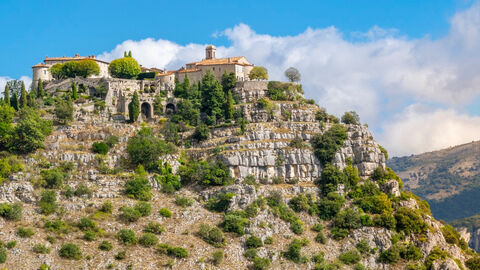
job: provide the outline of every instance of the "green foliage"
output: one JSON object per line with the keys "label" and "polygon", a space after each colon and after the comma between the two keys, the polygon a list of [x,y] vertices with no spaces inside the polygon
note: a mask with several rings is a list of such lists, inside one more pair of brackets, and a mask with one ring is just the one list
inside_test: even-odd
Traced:
{"label": "green foliage", "polygon": [[59,256],[66,259],[80,260],[82,257],[82,253],[80,249],[76,244],[72,243],[67,243],[63,245],[62,246],[59,251]]}
{"label": "green foliage", "polygon": [[268,268],[270,265],[270,259],[268,258],[262,258],[257,256],[253,258],[253,269],[256,270],[261,270],[268,269]]}
{"label": "green foliage", "polygon": [[216,266],[220,265],[223,261],[224,257],[224,253],[223,250],[218,250],[212,253],[212,261],[215,266]]}
{"label": "green foliage", "polygon": [[138,74],[137,79],[138,80],[150,79],[154,79],[157,73],[155,72],[142,72]]}
{"label": "green foliage", "polygon": [[227,211],[230,205],[231,201],[231,200],[235,195],[236,194],[232,193],[226,192],[228,193],[221,193],[209,199],[206,205],[206,208],[212,211],[223,212]]}
{"label": "green foliage", "polygon": [[192,138],[193,138],[198,141],[203,141],[209,138],[210,130],[208,126],[204,124],[199,124],[195,129],[194,133],[192,134]]}
{"label": "green foliage", "polygon": [[70,231],[71,227],[66,223],[59,219],[55,220],[49,220],[44,223],[44,229],[48,231],[57,233],[58,234],[66,234]]}
{"label": "green foliage", "polygon": [[394,264],[401,259],[408,260],[418,260],[422,258],[422,253],[421,255],[420,249],[411,243],[398,243],[393,245],[388,249],[380,253],[379,260],[380,262],[388,264]]}
{"label": "green foliage", "polygon": [[75,196],[80,197],[84,196],[86,195],[89,199],[92,195],[92,192],[86,185],[82,183],[83,184],[79,184],[73,193]]}
{"label": "green foliage", "polygon": [[270,81],[267,86],[268,90],[268,97],[272,100],[295,100],[298,98],[299,94],[303,93],[303,90],[301,85],[299,84],[282,82],[274,81]]}
{"label": "green foliage", "polygon": [[187,250],[184,248],[178,247],[174,247],[167,244],[162,243],[162,244],[157,245],[156,250],[157,248],[157,251],[163,254],[166,254],[173,257],[180,258],[185,258],[189,256],[188,250]]}
{"label": "green foliage", "polygon": [[13,132],[14,128],[12,124],[12,121],[15,113],[15,109],[7,104],[3,103],[0,103],[0,150],[6,150],[8,149],[7,145]]}
{"label": "green foliage", "polygon": [[140,113],[140,105],[138,95],[139,94],[135,91],[131,100],[128,105],[129,114],[129,118],[130,122],[136,122]]}
{"label": "green foliage", "polygon": [[43,147],[43,142],[46,136],[51,133],[52,127],[51,121],[43,120],[40,116],[39,112],[29,108],[26,108],[21,111],[19,119],[15,127],[8,143],[8,147],[11,152],[15,152],[23,154],[29,153]]}
{"label": "green foliage", "polygon": [[40,173],[44,182],[44,187],[53,189],[56,188],[60,188],[63,184],[64,180],[66,180],[68,174],[61,169],[61,168],[57,167],[57,168],[42,170]]}
{"label": "green foliage", "polygon": [[194,201],[193,199],[186,196],[178,195],[180,196],[176,196],[175,200],[175,204],[182,207],[188,207],[193,205]]}
{"label": "green foliage", "polygon": [[139,202],[132,208],[133,207],[122,206],[120,209],[122,221],[123,220],[127,222],[133,222],[137,221],[140,217],[144,217],[150,215],[152,209],[151,205],[145,202]]}
{"label": "green foliage", "polygon": [[346,129],[343,125],[339,124],[334,124],[331,128],[322,134],[317,135],[313,138],[312,143],[313,148],[314,146],[314,152],[316,156],[322,164],[326,164],[330,162],[334,157],[335,153],[339,150],[347,136]]}
{"label": "green foliage", "polygon": [[146,226],[144,229],[144,232],[146,232],[160,235],[162,233],[166,230],[165,229],[160,223],[152,221],[150,221]]}
{"label": "green foliage", "polygon": [[167,143],[163,140],[155,136],[151,128],[144,127],[138,131],[136,135],[132,137],[128,140],[127,150],[131,162],[136,165],[140,164],[149,169],[156,169],[156,163],[160,156],[166,154],[172,154],[176,152],[176,149],[174,145],[170,143]]}
{"label": "green foliage", "polygon": [[427,224],[423,221],[419,214],[418,214],[413,210],[409,208],[405,207],[401,207],[395,212],[394,216],[396,221],[396,225],[397,231],[406,233],[407,234],[417,234],[426,232],[428,228]]}
{"label": "green foliage", "polygon": [[256,248],[261,247],[263,246],[263,242],[262,239],[253,235],[246,239],[246,247],[249,248]]}
{"label": "green foliage", "polygon": [[136,236],[134,231],[130,229],[122,229],[117,233],[116,237],[120,242],[126,245],[134,245],[138,243],[138,239]]}
{"label": "green foliage", "polygon": [[204,186],[215,186],[228,185],[233,183],[233,179],[230,175],[230,172],[227,166],[221,161],[190,161],[184,165],[180,166],[177,172],[181,179],[182,184],[187,185],[187,184],[198,183]]}
{"label": "green foliage", "polygon": [[343,116],[341,118],[342,123],[347,124],[359,125],[360,123],[360,119],[358,115],[355,111],[351,111],[349,112],[345,112]]}
{"label": "green foliage", "polygon": [[267,203],[270,207],[274,215],[279,217],[286,222],[290,223],[290,229],[296,234],[300,234],[304,231],[303,222],[296,216],[294,211],[287,206],[282,200],[280,193],[272,193],[267,199]]}
{"label": "green foliage", "polygon": [[371,249],[370,245],[368,243],[365,239],[363,239],[357,243],[356,246],[357,250],[362,254],[366,254],[370,253]]}
{"label": "green foliage", "polygon": [[113,77],[118,78],[129,79],[133,79],[137,77],[137,75],[139,75],[141,71],[140,65],[138,63],[134,58],[130,57],[126,57],[122,58],[116,59],[111,62],[109,66],[109,71],[112,76]]}
{"label": "green foliage", "polygon": [[274,107],[274,106],[270,101],[269,99],[265,98],[260,98],[257,102],[257,106],[261,109],[265,110],[266,112],[271,113]]}
{"label": "green foliage", "polygon": [[304,238],[305,239],[294,239],[288,246],[287,252],[283,252],[283,256],[287,259],[296,263],[305,263],[309,260],[306,256],[302,256],[301,251],[301,249],[309,244],[308,240]]}
{"label": "green foliage", "polygon": [[86,78],[92,75],[99,75],[100,71],[99,65],[93,60],[87,59],[84,60],[67,62],[63,64],[57,63],[50,68],[51,75],[56,79],[73,78],[77,76],[81,77]]}
{"label": "green foliage", "polygon": [[105,201],[102,205],[101,209],[99,210],[105,213],[107,213],[111,214],[113,210],[113,203],[110,201]]}
{"label": "green foliage", "polygon": [[138,173],[135,175],[133,179],[126,181],[125,186],[125,192],[129,197],[137,199],[137,200],[148,201],[152,198],[153,195],[151,191],[151,187],[142,166],[140,164],[137,168]]}
{"label": "green foliage", "polygon": [[289,202],[288,203],[291,208],[296,212],[300,212],[304,211],[307,212],[314,203],[314,198],[311,193],[306,195],[304,194],[300,194],[291,198]]}
{"label": "green foliage", "polygon": [[249,223],[248,219],[243,216],[239,215],[235,213],[228,213],[224,215],[224,220],[222,224],[224,232],[231,232],[235,233],[240,236],[245,234],[245,228]]}
{"label": "green foliage", "polygon": [[104,142],[94,142],[92,145],[92,150],[95,154],[96,153],[104,155],[107,154],[109,150],[109,146]]}
{"label": "green foliage", "polygon": [[361,259],[362,258],[360,254],[357,250],[349,250],[351,251],[347,251],[339,255],[339,260],[345,264],[349,265],[353,265],[359,262]]}
{"label": "green foliage", "polygon": [[122,260],[126,258],[126,251],[124,250],[120,251],[113,257],[117,260]]}
{"label": "green foliage", "polygon": [[208,72],[203,76],[201,83],[201,90],[200,88],[202,99],[201,105],[202,107],[202,112],[205,112],[207,116],[207,124],[211,125],[216,123],[224,118],[224,107],[225,95],[221,85],[215,77],[210,71],[206,71]]}
{"label": "green foliage", "polygon": [[35,245],[34,245],[32,249],[33,251],[34,252],[40,254],[46,254],[50,253],[51,249],[45,245],[43,244],[37,244]]}
{"label": "green foliage", "polygon": [[113,248],[113,244],[109,241],[105,240],[103,241],[99,244],[98,249],[104,251],[111,251]]}
{"label": "green foliage", "polygon": [[216,247],[223,247],[225,244],[225,238],[222,231],[218,228],[217,227],[213,227],[207,224],[200,224],[199,230],[197,234],[200,237],[205,241],[210,244]]}
{"label": "green foliage", "polygon": [[356,199],[354,203],[358,206],[364,211],[368,213],[377,214],[381,214],[385,212],[389,213],[393,212],[392,203],[388,197],[385,193],[380,193],[379,195],[369,196],[368,196],[361,198]]}
{"label": "green foliage", "polygon": [[480,257],[478,256],[474,256],[466,261],[465,264],[470,270],[479,270],[480,268]]}
{"label": "green foliage", "polygon": [[[3,104],[1,105],[6,105],[10,106],[10,90],[8,84],[6,84],[4,88],[4,93]],[[38,81],[41,82],[41,79]]]}
{"label": "green foliage", "polygon": [[380,227],[384,227],[388,229],[392,229],[396,228],[396,219],[390,214],[392,213],[382,213],[384,214],[374,216],[373,223],[375,226]]}
{"label": "green foliage", "polygon": [[148,233],[144,233],[139,239],[139,243],[143,246],[146,247],[150,247],[156,245],[158,242],[158,238],[155,234],[146,232]]}
{"label": "green foliage", "polygon": [[268,73],[266,68],[260,66],[256,66],[254,67],[253,67],[249,74],[249,79],[252,80],[268,80]]}
{"label": "green foliage", "polygon": [[73,82],[72,81],[71,90],[72,90],[71,97],[73,100],[77,100],[78,98],[77,87],[75,83]]}
{"label": "green foliage", "polygon": [[17,221],[21,219],[22,217],[22,213],[23,209],[22,204],[18,202],[19,203],[8,204],[10,203],[0,203],[0,216],[8,220]]}
{"label": "green foliage", "polygon": [[7,258],[7,250],[4,248],[6,247],[0,246],[0,264],[2,264],[6,262]]}
{"label": "green foliage", "polygon": [[17,245],[17,241],[13,240],[15,241],[11,241],[7,242],[6,247],[8,248],[6,249],[11,249],[15,247]]}
{"label": "green foliage", "polygon": [[299,137],[296,137],[290,141],[289,145],[290,147],[299,149],[306,148],[307,146],[303,139]]}
{"label": "green foliage", "polygon": [[53,190],[46,190],[42,192],[41,197],[41,198],[38,204],[43,214],[48,215],[53,214],[57,209],[57,193]]}
{"label": "green foliage", "polygon": [[[438,259],[444,260],[448,257],[448,253],[444,251],[443,251],[437,246],[435,246],[428,256],[425,259],[424,264],[427,270],[433,269],[432,268],[433,262],[437,260]],[[466,264],[468,268],[468,260]],[[469,269],[473,269],[475,268],[471,268]]]}
{"label": "green foliage", "polygon": [[334,217],[338,213],[345,202],[345,199],[341,196],[336,193],[332,192],[331,192],[324,198],[317,201],[313,210],[312,213],[316,213],[319,217],[319,218],[324,220],[328,220]]}
{"label": "green foliage", "polygon": [[161,216],[169,218],[172,217],[172,212],[167,208],[161,208],[159,211],[159,213]]}
{"label": "green foliage", "polygon": [[386,161],[387,159],[388,161],[389,154],[388,156],[388,151],[383,147],[380,145],[378,145],[379,148],[384,155]]}
{"label": "green foliage", "polygon": [[468,246],[466,242],[457,231],[452,226],[447,224],[441,228],[441,231],[444,237],[446,242],[452,244],[459,246],[462,250],[464,250],[468,249]]}
{"label": "green foliage", "polygon": [[188,99],[184,99],[180,101],[179,101],[177,105],[177,109],[173,118],[172,116],[172,121],[179,122],[183,122],[188,125],[197,126],[200,122],[200,111],[199,107],[195,103]]}
{"label": "green foliage", "polygon": [[20,237],[23,238],[29,238],[35,234],[35,232],[32,228],[26,227],[19,227],[17,230],[16,234]]}
{"label": "green foliage", "polygon": [[18,105],[20,110],[27,107],[27,95],[28,95],[25,89],[25,86],[23,81],[22,80],[22,85],[20,94],[19,105]]}
{"label": "green foliage", "polygon": [[333,220],[333,222],[334,226],[340,228],[350,230],[359,228],[361,226],[360,213],[356,210],[351,208],[347,208],[343,210],[342,210],[337,214]]}

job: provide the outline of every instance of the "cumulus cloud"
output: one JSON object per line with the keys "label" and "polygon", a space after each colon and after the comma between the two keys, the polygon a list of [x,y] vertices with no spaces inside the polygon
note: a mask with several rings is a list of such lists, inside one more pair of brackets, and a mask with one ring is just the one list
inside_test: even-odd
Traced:
{"label": "cumulus cloud", "polygon": [[[412,110],[411,104],[428,104],[436,108],[451,108],[444,111],[467,120],[469,116],[460,114],[455,111],[467,105],[480,94],[480,53],[480,4],[477,3],[453,16],[450,22],[450,31],[442,38],[433,40],[428,37],[413,39],[403,36],[396,29],[383,29],[376,25],[365,33],[344,33],[334,27],[318,29],[308,28],[302,33],[291,36],[275,36],[257,33],[246,24],[240,24],[222,31],[216,32],[215,36],[224,36],[230,41],[229,45],[216,48],[218,57],[245,55],[254,64],[265,66],[268,70],[271,79],[284,79],[283,74],[284,70],[291,66],[298,68],[302,74],[302,81],[307,97],[313,98],[330,112],[339,115],[345,111],[354,110],[359,113],[363,121],[369,124],[394,155],[429,150],[471,140],[471,136],[461,132],[453,133],[438,142],[426,144],[423,140],[428,129],[410,129],[409,138],[418,137],[418,140],[411,139],[406,148],[400,147],[407,142],[391,132],[385,127],[413,127],[412,119],[396,116]],[[149,38],[144,40],[136,41],[128,40],[118,45],[112,51],[101,54],[99,58],[111,60],[122,56],[124,51],[131,51],[143,66],[155,66],[159,68],[177,69],[186,63],[203,58],[205,44],[194,44],[182,45],[166,40]],[[431,118],[430,121],[440,121],[440,118]],[[461,121],[461,125],[467,125],[468,121]]]}

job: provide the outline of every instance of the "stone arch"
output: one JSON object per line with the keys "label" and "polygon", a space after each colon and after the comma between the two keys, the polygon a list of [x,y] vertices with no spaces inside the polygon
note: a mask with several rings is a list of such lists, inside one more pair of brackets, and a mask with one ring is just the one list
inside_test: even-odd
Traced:
{"label": "stone arch", "polygon": [[166,111],[165,109],[166,114],[169,114],[175,112],[176,108],[175,109],[175,104],[171,103],[168,103],[166,106]]}
{"label": "stone arch", "polygon": [[152,105],[147,102],[143,102],[141,105],[141,112],[143,117],[145,117],[145,119],[151,119],[152,117]]}

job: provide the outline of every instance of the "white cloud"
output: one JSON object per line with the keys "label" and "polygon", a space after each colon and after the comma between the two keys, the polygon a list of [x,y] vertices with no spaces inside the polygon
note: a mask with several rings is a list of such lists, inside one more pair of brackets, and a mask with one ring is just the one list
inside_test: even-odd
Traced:
{"label": "white cloud", "polygon": [[408,107],[390,123],[387,124],[383,127],[385,131],[379,138],[380,143],[389,146],[389,151],[401,155],[415,154],[449,147],[468,142],[479,140],[480,128],[480,117],[461,114],[452,109],[432,109],[417,104]]}
{"label": "white cloud", "polygon": [[[302,81],[307,97],[313,98],[330,112],[339,115],[345,111],[356,110],[360,115],[363,121],[368,123],[374,130],[387,130],[387,126],[393,128],[400,126],[405,128],[414,127],[411,119],[392,117],[405,111],[412,104],[429,104],[434,107],[452,108],[445,111],[458,118],[469,117],[454,112],[471,103],[480,93],[480,28],[480,4],[476,3],[469,8],[454,15],[450,23],[450,30],[443,38],[432,40],[428,36],[420,39],[411,39],[399,35],[396,29],[385,29],[375,26],[365,33],[343,33],[334,27],[319,29],[308,28],[302,33],[291,36],[274,36],[266,34],[258,34],[247,25],[241,24],[213,34],[217,36],[224,35],[230,42],[230,46],[218,46],[218,57],[244,55],[255,64],[267,67],[271,79],[283,79],[283,71],[290,66],[298,68],[302,74]],[[204,44],[190,44],[183,46],[167,40],[148,39],[137,41],[128,40],[120,44],[112,51],[103,53],[100,58],[110,60],[122,56],[124,51],[131,50],[140,63],[146,66],[155,66],[161,68],[176,69],[188,62],[201,59],[204,55]],[[452,144],[470,141],[473,135],[462,132],[439,138],[440,142],[425,143],[423,139],[429,132],[424,129],[413,129],[408,132],[410,143],[389,131],[379,134],[393,155],[429,150],[449,145],[447,138]],[[470,128],[468,121],[460,121],[457,126],[457,130],[462,130],[461,125]],[[433,121],[442,121],[437,117],[429,119]],[[439,111],[432,111],[434,116]],[[385,126],[381,123],[392,123]]]}

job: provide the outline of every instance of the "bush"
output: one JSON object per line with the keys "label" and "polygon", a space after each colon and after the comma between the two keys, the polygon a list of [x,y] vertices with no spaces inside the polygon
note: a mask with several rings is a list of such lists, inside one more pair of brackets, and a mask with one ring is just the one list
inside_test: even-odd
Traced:
{"label": "bush", "polygon": [[351,250],[343,253],[338,256],[340,257],[338,257],[340,261],[348,265],[353,265],[359,262],[361,259],[362,258],[359,252],[355,250]]}
{"label": "bush", "polygon": [[344,141],[347,137],[346,129],[343,125],[339,124],[334,124],[331,128],[324,133],[320,135],[315,136],[312,141],[312,145],[314,149],[315,156],[319,159],[322,164],[326,164],[332,161],[336,153],[340,148],[343,144]]}
{"label": "bush", "polygon": [[355,111],[351,111],[349,112],[345,112],[343,116],[341,118],[342,123],[347,124],[359,125],[360,123],[360,119],[358,115]]}
{"label": "bush", "polygon": [[85,195],[89,198],[91,197],[93,193],[92,192],[85,184],[80,184],[73,193],[75,196],[80,197],[84,196]]}
{"label": "bush", "polygon": [[157,170],[159,171],[159,175],[155,175],[155,179],[162,187],[162,192],[170,194],[172,194],[176,191],[180,189],[182,186],[178,175],[173,174],[172,168],[171,167],[168,162],[159,165]]}
{"label": "bush", "polygon": [[17,235],[22,238],[29,238],[35,234],[34,230],[32,228],[24,227],[20,227],[17,231]]}
{"label": "bush", "polygon": [[413,210],[409,208],[405,207],[401,207],[396,211],[394,215],[396,222],[396,227],[398,232],[405,232],[407,235],[412,233],[417,234],[421,233],[426,232],[428,227],[426,223],[422,219],[419,214],[418,214]]}
{"label": "bush", "polygon": [[152,207],[149,203],[143,202],[138,202],[134,207],[134,209],[138,211],[141,215],[142,217],[149,216],[151,213]]}
{"label": "bush", "polygon": [[109,146],[104,142],[94,142],[92,145],[92,150],[95,154],[96,153],[104,155],[107,154],[109,150]]}
{"label": "bush", "polygon": [[121,213],[120,216],[120,217],[123,221],[128,222],[134,222],[138,220],[143,215],[136,209],[131,207],[123,206],[119,209]]}
{"label": "bush", "polygon": [[251,260],[256,257],[258,256],[258,250],[254,248],[250,248],[245,251],[243,255],[248,259]]}
{"label": "bush", "polygon": [[308,261],[307,257],[301,255],[301,251],[302,247],[307,246],[309,243],[307,239],[295,239],[289,244],[287,252],[283,252],[283,256],[287,259],[296,263],[304,263]]}
{"label": "bush", "polygon": [[110,242],[106,240],[103,241],[99,244],[98,249],[104,251],[111,251],[113,248],[113,244]]}
{"label": "bush", "polygon": [[41,174],[43,181],[45,181],[44,187],[49,188],[57,188],[61,187],[67,175],[59,168],[52,168],[54,169],[43,170],[42,169]]}
{"label": "bush", "polygon": [[176,152],[176,147],[172,143],[168,143],[158,137],[154,135],[153,131],[149,128],[144,127],[138,131],[136,135],[132,137],[128,140],[127,149],[128,154],[131,162],[136,165],[140,164],[149,169],[154,168],[158,158],[162,155],[168,154],[172,154]]}
{"label": "bush", "polygon": [[40,254],[46,254],[50,253],[51,249],[43,244],[37,244],[33,246],[33,252]]}
{"label": "bush", "polygon": [[9,241],[6,245],[7,249],[11,249],[15,247],[17,245],[17,241]]}
{"label": "bush", "polygon": [[95,240],[97,235],[96,236],[96,232],[91,230],[88,230],[84,232],[84,234],[83,239],[87,241],[93,241]]}
{"label": "bush", "polygon": [[213,253],[212,254],[212,261],[215,266],[216,266],[220,265],[223,261],[224,257],[224,253],[223,250],[218,250]]}
{"label": "bush", "polygon": [[180,196],[176,196],[175,200],[175,204],[182,207],[188,207],[193,205],[194,201],[193,199],[186,196],[182,196],[178,195]]}
{"label": "bush", "polygon": [[[435,246],[428,256],[425,258],[424,263],[426,267],[426,269],[431,269],[432,267],[433,262],[437,260],[438,259],[445,260],[449,255],[447,252],[443,251],[439,248],[436,246]],[[476,269],[474,268],[470,268],[468,265],[468,260],[466,264],[470,269]]]}
{"label": "bush", "polygon": [[399,259],[400,261],[400,251],[397,245],[392,245],[390,248],[381,252],[379,257],[378,260],[379,262],[387,264],[395,264]]}
{"label": "bush", "polygon": [[167,244],[158,244],[156,248],[158,252],[162,253],[163,254],[167,254],[167,255],[179,258],[185,258],[189,256],[188,250],[187,250],[184,248],[178,247],[174,247]]}
{"label": "bush", "polygon": [[265,245],[269,245],[274,243],[274,241],[273,237],[270,236],[266,238],[264,242]]}
{"label": "bush", "polygon": [[23,208],[21,203],[7,204],[9,203],[0,203],[0,216],[4,217],[6,219],[16,221],[20,220],[22,218],[22,214]]}
{"label": "bush", "polygon": [[318,232],[315,238],[315,241],[322,244],[326,244],[327,243],[327,239],[323,232],[319,231],[321,232]]}
{"label": "bush", "polygon": [[332,227],[331,233],[332,235],[335,240],[339,240],[343,239],[348,236],[348,235],[350,232],[348,229],[335,227],[333,229]]}
{"label": "bush", "polygon": [[376,215],[373,220],[373,224],[378,227],[383,227],[389,229],[394,229],[396,226],[396,219],[389,214],[389,213],[385,213],[381,215]]}
{"label": "bush", "polygon": [[46,136],[49,135],[52,130],[52,125],[51,121],[45,120],[42,119],[38,111],[28,108],[23,108],[20,113],[20,118],[15,126],[13,130],[12,136],[8,142],[7,146],[10,152],[14,152],[24,154],[32,152],[38,149],[43,147],[43,142]]}
{"label": "bush", "polygon": [[232,232],[237,234],[238,235],[244,235],[245,233],[245,227],[249,224],[248,220],[244,217],[237,215],[233,213],[228,213],[224,215],[223,228],[225,232]]}
{"label": "bush", "polygon": [[254,80],[268,80],[268,72],[266,68],[259,66],[255,66],[250,72],[248,76],[249,76],[249,79]]}
{"label": "bush", "polygon": [[111,148],[115,146],[113,145],[115,145],[119,142],[119,138],[118,137],[113,135],[109,135],[104,141],[110,149]]}
{"label": "bush", "polygon": [[97,230],[97,223],[86,217],[84,217],[80,219],[81,220],[77,223],[77,227],[81,230],[83,231],[92,230]]}
{"label": "bush", "polygon": [[102,207],[100,209],[101,212],[107,213],[111,214],[113,210],[113,203],[110,201],[105,201],[102,205]]}
{"label": "bush", "polygon": [[303,222],[296,216],[294,211],[287,206],[282,200],[280,193],[272,193],[267,199],[267,203],[271,208],[274,215],[279,217],[283,220],[290,223],[290,228],[293,232],[297,234],[301,234],[304,230],[303,226]]}
{"label": "bush", "polygon": [[335,227],[351,230],[351,229],[355,229],[360,227],[361,226],[360,213],[357,211],[351,208],[347,208],[347,209],[340,211],[333,220],[333,223]]}
{"label": "bush", "polygon": [[[153,196],[153,195],[151,191],[151,187],[149,182],[145,175],[141,174],[134,177],[134,179],[126,181],[125,186],[125,192],[129,197],[144,201],[149,201]],[[141,166],[139,170],[143,169]]]}
{"label": "bush", "polygon": [[68,123],[69,121],[73,121],[74,112],[74,108],[72,100],[69,97],[67,100],[61,99],[57,99],[55,103],[54,114],[55,112],[56,119],[58,122],[64,125]]}
{"label": "bush", "polygon": [[296,137],[290,141],[289,146],[293,148],[296,148],[301,149],[307,147],[307,146],[302,138],[298,137]]}
{"label": "bush", "polygon": [[262,109],[269,113],[273,110],[274,106],[267,98],[260,98],[257,102],[257,106],[261,109]]}
{"label": "bush", "polygon": [[156,235],[152,233],[147,233],[149,232],[145,233],[139,238],[139,243],[145,247],[150,247],[155,245],[158,243],[158,239]]}
{"label": "bush", "polygon": [[122,260],[126,258],[126,251],[124,250],[122,251],[120,251],[113,257],[117,260]]}
{"label": "bush", "polygon": [[0,264],[2,264],[6,262],[7,258],[7,250],[4,248],[6,247],[0,246]]}
{"label": "bush", "polygon": [[200,224],[200,228],[197,234],[205,241],[210,244],[216,247],[223,247],[225,243],[225,238],[222,232],[219,228],[215,227],[212,227],[207,224]]}
{"label": "bush", "polygon": [[191,161],[186,164],[181,166],[180,166],[177,172],[181,179],[182,184],[198,183],[204,186],[217,186],[228,185],[233,183],[233,179],[230,174],[229,168],[221,161],[209,161],[211,162],[203,161],[198,162],[196,161]]}
{"label": "bush", "polygon": [[130,57],[125,57],[117,59],[116,59],[112,61],[109,65],[109,71],[112,77],[119,78],[127,79],[131,79],[135,78],[141,73],[141,69],[139,64],[138,63],[134,58]]}
{"label": "bush", "polygon": [[345,202],[345,199],[341,196],[336,193],[332,192],[331,192],[324,198],[317,201],[313,210],[313,214],[314,213],[318,214],[319,218],[323,220],[328,220],[334,217],[338,213]]}
{"label": "bush", "polygon": [[249,236],[251,237],[247,238],[246,243],[247,248],[256,248],[261,247],[263,246],[263,242],[261,238],[254,236]]}
{"label": "bush", "polygon": [[290,200],[288,204],[295,212],[300,212],[304,211],[306,212],[310,209],[311,205],[313,202],[313,198],[311,195],[311,194],[306,195],[304,194],[300,194],[295,196],[291,199]]}
{"label": "bush", "polygon": [[468,248],[468,246],[466,242],[454,228],[450,225],[446,225],[441,228],[441,230],[443,235],[447,243],[454,244],[458,246],[462,249],[464,250]]}
{"label": "bush", "polygon": [[134,231],[130,229],[122,229],[117,233],[116,237],[119,241],[126,245],[133,245],[137,244],[138,240],[138,239],[136,236]]}
{"label": "bush", "polygon": [[63,258],[68,259],[78,260],[82,258],[82,253],[79,247],[75,244],[71,243],[63,244],[59,251],[59,256]]}
{"label": "bush", "polygon": [[392,203],[388,197],[385,193],[381,193],[381,194],[373,196],[367,196],[362,198],[356,199],[354,203],[367,213],[377,214],[381,214],[386,212],[389,213],[393,212]]}
{"label": "bush", "polygon": [[39,205],[43,214],[48,215],[52,214],[56,211],[58,206],[57,205],[56,200],[57,202],[57,195],[55,191],[53,190],[46,190],[42,192],[40,202],[39,200]]}
{"label": "bush", "polygon": [[150,221],[146,226],[144,229],[144,233],[145,232],[156,234],[160,234],[164,232],[165,230],[165,229],[160,223],[152,221]]}
{"label": "bush", "polygon": [[465,263],[466,266],[471,270],[479,270],[480,268],[480,258],[479,256],[475,256],[475,257],[468,259]]}
{"label": "bush", "polygon": [[236,194],[227,192],[228,193],[221,193],[209,199],[206,205],[206,208],[212,211],[223,212],[227,211],[230,206],[231,200]]}
{"label": "bush", "polygon": [[363,254],[367,254],[370,253],[371,248],[367,241],[364,239],[363,239],[357,243],[356,247],[359,252]]}
{"label": "bush", "polygon": [[253,269],[256,270],[261,270],[268,269],[268,268],[270,265],[270,260],[267,258],[262,258],[257,256],[253,258]]}
{"label": "bush", "polygon": [[192,134],[192,138],[198,141],[202,141],[208,139],[208,138],[210,134],[210,130],[208,126],[202,123],[196,127],[194,133]]}
{"label": "bush", "polygon": [[159,211],[159,213],[161,216],[169,218],[172,217],[172,212],[167,208],[161,208]]}

